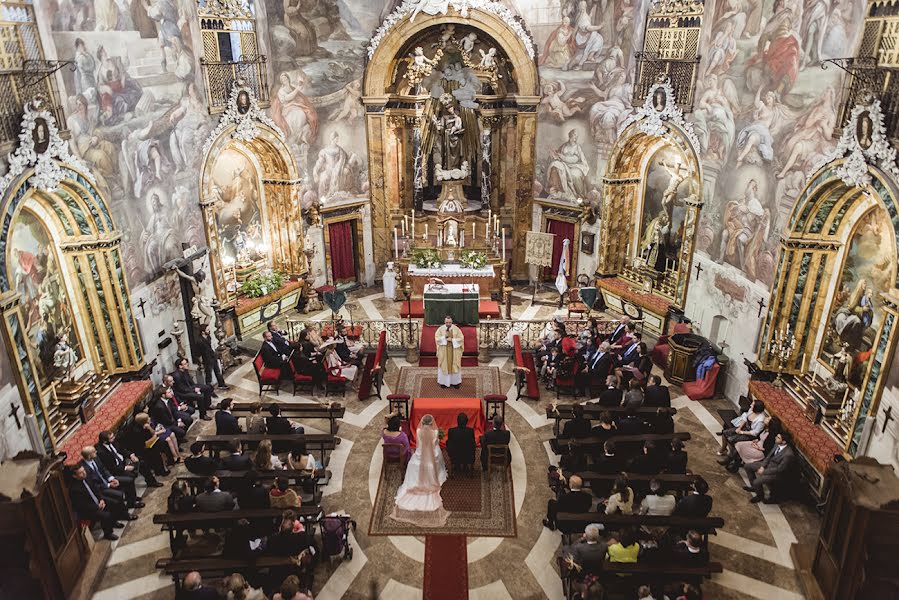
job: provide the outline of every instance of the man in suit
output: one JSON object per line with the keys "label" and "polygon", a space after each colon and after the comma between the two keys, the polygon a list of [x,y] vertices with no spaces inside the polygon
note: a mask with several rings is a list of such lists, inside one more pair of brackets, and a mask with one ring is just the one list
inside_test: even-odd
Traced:
{"label": "man in suit", "polygon": [[177,598],[177,600],[221,600],[223,597],[221,593],[213,587],[207,587],[203,585],[200,573],[196,571],[192,571],[185,575],[182,587],[182,592]]}
{"label": "man in suit", "polygon": [[471,472],[475,457],[476,444],[473,430],[467,427],[468,417],[464,412],[460,412],[457,416],[457,426],[449,429],[447,433],[446,448],[451,460],[454,472],[458,469],[463,469],[467,472]]}
{"label": "man in suit", "polygon": [[293,349],[291,342],[288,339],[286,333],[280,329],[275,321],[269,321],[267,324],[267,331],[272,334],[272,343],[279,352],[284,355],[290,355]]}
{"label": "man in suit", "polygon": [[623,392],[619,389],[617,376],[613,375],[608,375],[606,382],[607,389],[602,392],[597,402],[600,406],[615,407],[619,407],[621,403]]}
{"label": "man in suit", "polygon": [[304,434],[304,427],[291,421],[287,418],[281,416],[281,411],[280,406],[276,403],[272,403],[268,409],[271,416],[266,418],[266,431],[270,434]]}
{"label": "man in suit", "polygon": [[190,405],[180,401],[177,397],[172,386],[168,386],[163,392],[162,397],[172,415],[182,422],[185,431],[189,429],[194,420],[191,415],[195,411]]}
{"label": "man in suit", "polygon": [[204,482],[204,491],[197,495],[196,500],[197,512],[217,512],[231,510],[235,509],[235,503],[232,495],[228,492],[220,490],[218,477],[213,476]]}
{"label": "man in suit", "polygon": [[593,457],[593,463],[591,470],[601,474],[609,475],[618,474],[622,471],[622,462],[616,454],[616,446],[614,440],[606,440],[603,445],[603,450],[601,454]]}
{"label": "man in suit", "polygon": [[196,383],[192,378],[189,371],[189,364],[187,358],[181,358],[177,363],[177,369],[173,375],[174,379],[173,391],[178,398],[183,402],[194,404],[199,412],[202,419],[206,420],[206,414],[212,403],[212,398],[216,396],[211,385],[201,384]]}
{"label": "man in suit", "polygon": [[242,454],[240,444],[236,441],[232,441],[229,447],[230,455],[221,460],[221,468],[225,470],[236,471],[243,471],[250,470],[254,467],[252,461],[248,456]]}
{"label": "man in suit", "polygon": [[82,459],[81,464],[85,467],[88,481],[95,489],[100,489],[101,498],[122,502],[133,508],[141,508],[145,506],[143,502],[137,499],[134,476],[124,475],[117,478],[111,474],[97,457],[97,449],[93,446],[85,446],[81,451]]}
{"label": "man in suit", "polygon": [[557,498],[549,500],[547,506],[547,516],[543,521],[543,525],[551,530],[556,530],[556,518],[559,512],[581,513],[588,512],[592,506],[593,498],[591,494],[582,490],[583,481],[578,475],[572,475],[569,480],[569,491],[561,493]]}
{"label": "man in suit", "polygon": [[756,503],[762,501],[766,503],[777,503],[772,494],[771,498],[766,499],[764,493],[764,486],[768,486],[769,490],[784,482],[785,478],[790,476],[793,467],[795,463],[795,455],[789,444],[790,436],[788,432],[784,431],[777,434],[774,447],[763,460],[747,464],[745,468],[750,484],[743,488],[754,493],[749,502]]}
{"label": "man in suit", "polygon": [[708,494],[709,487],[706,481],[698,476],[691,486],[691,491],[678,501],[672,516],[680,516],[694,518],[706,518],[712,509],[713,500]]}
{"label": "man in suit", "polygon": [[191,456],[185,459],[184,464],[188,471],[193,474],[197,475],[212,476],[220,467],[219,461],[215,458],[210,457],[205,455],[205,445],[201,442],[193,442],[190,447]]}
{"label": "man in suit", "polygon": [[569,557],[582,569],[577,576],[582,577],[587,574],[597,574],[602,570],[607,550],[607,544],[601,541],[599,525],[591,524],[586,526],[584,534],[578,541],[570,546],[563,547],[561,554],[565,557]]}
{"label": "man in suit", "polygon": [[672,474],[685,474],[688,460],[688,456],[684,448],[683,441],[675,438],[671,441],[670,450],[665,465],[665,472]]}
{"label": "man in suit", "polygon": [[589,398],[591,387],[600,384],[605,381],[611,372],[613,365],[613,357],[610,351],[610,346],[608,342],[602,342],[597,350],[589,357],[585,363],[585,370],[577,375],[579,382],[579,386],[585,396]]}
{"label": "man in suit", "polygon": [[100,461],[112,475],[118,478],[124,476],[136,477],[138,473],[143,476],[148,487],[162,487],[162,483],[157,480],[149,463],[145,461],[140,461],[135,454],[123,449],[116,442],[115,431],[101,431],[98,437],[97,454]]}
{"label": "man in suit", "polygon": [[205,379],[205,384],[211,387],[213,376],[215,376],[219,389],[226,390],[230,388],[224,380],[220,364],[212,345],[212,339],[210,329],[208,325],[202,327],[202,331],[197,341],[197,349],[202,360]]}
{"label": "man in suit", "polygon": [[292,380],[293,376],[290,361],[290,356],[291,352],[289,347],[286,352],[275,343],[273,335],[270,330],[263,331],[263,342],[260,349],[261,356],[265,367],[277,369],[281,370],[281,378]]}
{"label": "man in suit", "polygon": [[613,331],[607,340],[612,344],[616,344],[627,332],[628,325],[630,325],[630,317],[624,316],[618,325]]}
{"label": "man in suit", "polygon": [[124,527],[124,523],[117,521],[120,517],[131,521],[138,517],[128,514],[123,504],[101,498],[100,490],[93,487],[87,480],[87,473],[83,464],[78,464],[71,472],[72,479],[69,488],[69,496],[74,510],[79,519],[84,519],[100,523],[104,532],[104,539],[112,541],[117,540],[118,536],[114,534],[114,529]]}
{"label": "man in suit", "polygon": [[585,417],[583,405],[579,404],[572,405],[573,418],[567,421],[564,426],[562,432],[562,438],[585,438],[591,436],[591,420]]}
{"label": "man in suit", "polygon": [[224,398],[219,405],[219,410],[215,413],[216,435],[237,435],[243,433],[241,429],[237,418],[232,415],[230,411],[232,400],[231,398]]}
{"label": "man in suit", "polygon": [[668,386],[662,385],[659,375],[650,375],[647,381],[648,383],[644,395],[644,406],[670,408],[671,404],[670,394]]}
{"label": "man in suit", "polygon": [[618,364],[619,367],[626,366],[636,363],[640,357],[639,346],[642,340],[642,334],[635,332],[630,339],[630,343],[620,349]]}
{"label": "man in suit", "polygon": [[[503,428],[503,418],[498,414],[493,417],[493,429],[484,433],[481,437],[480,443],[481,451],[480,456],[481,458],[482,470],[487,471],[487,465],[488,445],[504,445],[508,446],[511,438],[510,431]],[[507,456],[511,461],[511,453],[507,451]]]}
{"label": "man in suit", "polygon": [[618,420],[617,429],[618,435],[640,435],[645,433],[645,423],[638,415],[636,407],[627,406],[625,415]]}
{"label": "man in suit", "polygon": [[184,422],[179,417],[176,410],[173,410],[174,403],[169,401],[166,396],[170,391],[167,389],[162,391],[152,403],[149,408],[148,413],[154,422],[163,426],[170,430],[176,436],[179,446],[186,438],[186,427]]}

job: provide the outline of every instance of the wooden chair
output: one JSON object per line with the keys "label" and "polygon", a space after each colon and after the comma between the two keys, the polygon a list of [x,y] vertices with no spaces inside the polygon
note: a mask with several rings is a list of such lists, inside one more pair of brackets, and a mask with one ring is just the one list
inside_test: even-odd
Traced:
{"label": "wooden chair", "polygon": [[487,453],[487,463],[488,471],[494,463],[504,466],[509,467],[511,462],[509,454],[509,446],[506,444],[489,444],[486,449]]}
{"label": "wooden chair", "polygon": [[280,369],[272,368],[265,366],[260,352],[253,358],[253,365],[259,386],[259,393],[260,397],[266,391],[274,391],[277,395],[279,392],[281,373]]}
{"label": "wooden chair", "polygon": [[402,467],[405,467],[407,462],[407,458],[404,445],[400,443],[383,441],[383,454],[384,464],[393,463],[398,464]]}
{"label": "wooden chair", "polygon": [[567,312],[568,318],[571,318],[573,312],[574,313],[581,315],[589,313],[590,311],[589,307],[583,303],[580,297],[580,287],[577,287],[569,289],[568,294]]}
{"label": "wooden chair", "polygon": [[328,374],[326,378],[325,383],[325,395],[338,394],[345,397],[346,390],[346,386],[349,381],[346,377],[332,375]]}

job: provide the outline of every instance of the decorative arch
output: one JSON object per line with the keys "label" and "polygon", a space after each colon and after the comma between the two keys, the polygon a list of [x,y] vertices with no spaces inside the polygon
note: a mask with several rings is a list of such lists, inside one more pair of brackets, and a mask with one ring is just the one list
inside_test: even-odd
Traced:
{"label": "decorative arch", "polygon": [[415,15],[412,3],[404,3],[388,16],[372,38],[363,80],[363,102],[366,107],[366,124],[375,262],[380,270],[391,257],[390,231],[394,225],[398,226],[401,212],[411,209],[422,211],[427,163],[423,130],[430,121],[428,94],[409,94],[395,88],[395,78],[407,56],[409,43],[443,27],[452,26],[474,30],[479,37],[496,44],[499,55],[507,60],[509,75],[515,83],[496,94],[478,95],[479,180],[481,207],[485,214],[489,208],[506,223],[511,222],[513,232],[512,277],[525,279],[528,272],[524,259],[525,239],[523,232],[530,229],[533,181],[536,155],[537,105],[540,99],[539,80],[534,42],[520,20],[503,3],[486,0],[457,6],[452,3],[441,13],[430,15],[423,12]]}
{"label": "decorative arch", "polygon": [[[130,291],[123,267],[120,249],[120,236],[103,195],[95,186],[93,176],[82,162],[69,154],[66,144],[59,136],[53,115],[38,102],[26,107],[22,125],[21,144],[10,159],[10,170],[0,182],[0,218],[3,234],[0,238],[0,309],[3,315],[3,335],[27,411],[34,415],[46,449],[51,450],[73,421],[57,414],[56,397],[69,383],[48,380],[38,376],[38,356],[26,327],[29,321],[23,312],[28,300],[14,282],[12,234],[27,207],[33,216],[39,214],[41,223],[58,243],[59,274],[80,326],[73,330],[80,342],[79,371],[92,371],[102,376],[137,372],[144,367],[144,354],[130,302]],[[54,365],[43,363],[39,371],[52,372]],[[39,290],[43,302],[52,299],[46,291]],[[31,276],[31,271],[23,270],[21,277]]]}
{"label": "decorative arch", "polygon": [[238,83],[232,88],[227,110],[204,146],[205,159],[200,174],[200,205],[203,216],[215,294],[221,304],[233,303],[237,293],[232,289],[234,280],[228,281],[229,274],[242,267],[248,268],[256,265],[238,265],[237,257],[224,253],[217,215],[225,201],[215,186],[213,179],[216,163],[229,149],[247,157],[257,172],[251,185],[257,186],[261,221],[268,247],[256,257],[260,263],[294,277],[307,273],[300,201],[300,189],[301,181],[296,163],[282,132],[258,106],[253,90]]}
{"label": "decorative arch", "polygon": [[[667,148],[679,155],[677,172],[684,176],[677,188],[687,193],[678,197],[685,210],[683,217],[683,232],[675,266],[669,271],[667,264],[664,273],[651,275],[656,281],[651,292],[669,300],[674,306],[682,308],[686,300],[697,225],[702,204],[702,165],[698,152],[699,144],[690,124],[685,120],[675,101],[675,94],[666,78],[650,88],[642,106],[625,122],[611,151],[603,182],[603,200],[601,211],[600,245],[597,274],[606,277],[622,275],[638,277],[644,271],[648,274],[656,269],[641,263],[641,241],[643,237],[644,206],[647,198],[647,180],[654,157]],[[628,236],[619,235],[627,230]]]}

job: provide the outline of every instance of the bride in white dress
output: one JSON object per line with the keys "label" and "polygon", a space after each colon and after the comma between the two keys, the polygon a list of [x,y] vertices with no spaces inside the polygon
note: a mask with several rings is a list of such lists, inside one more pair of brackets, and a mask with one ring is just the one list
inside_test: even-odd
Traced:
{"label": "bride in white dress", "polygon": [[427,527],[439,527],[445,525],[449,512],[444,509],[440,493],[441,487],[448,477],[442,453],[439,446],[438,429],[433,417],[429,414],[422,417],[416,433],[417,447],[408,464],[404,481],[397,492],[394,512],[390,515],[393,519]]}

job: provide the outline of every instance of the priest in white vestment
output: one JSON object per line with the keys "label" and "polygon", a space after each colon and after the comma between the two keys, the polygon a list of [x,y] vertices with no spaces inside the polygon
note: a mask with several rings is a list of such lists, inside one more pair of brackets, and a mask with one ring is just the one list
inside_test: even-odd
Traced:
{"label": "priest in white vestment", "polygon": [[459,327],[453,324],[452,316],[445,316],[444,326],[439,327],[435,335],[438,362],[437,379],[439,385],[445,388],[450,386],[458,388],[461,384],[461,360],[464,344],[464,337]]}

